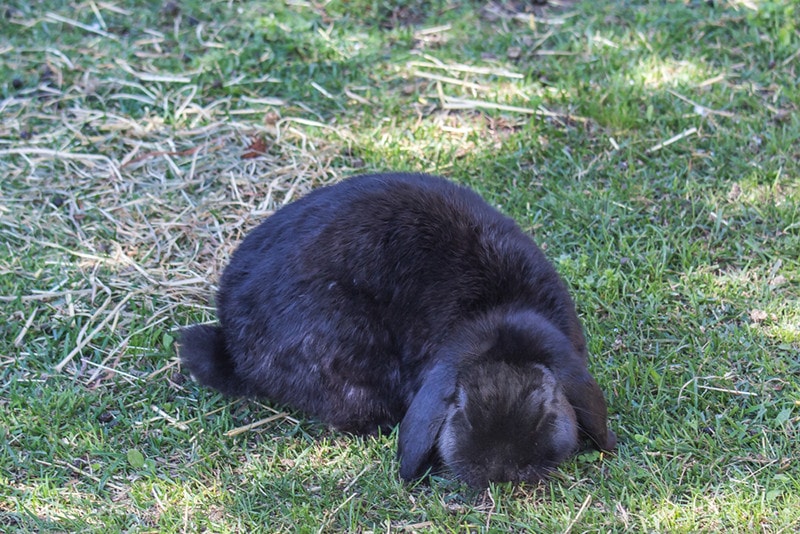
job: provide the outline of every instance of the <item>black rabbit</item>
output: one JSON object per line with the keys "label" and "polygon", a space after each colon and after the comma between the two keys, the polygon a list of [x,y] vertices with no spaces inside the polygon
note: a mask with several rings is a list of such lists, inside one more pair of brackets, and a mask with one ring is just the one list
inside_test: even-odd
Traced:
{"label": "black rabbit", "polygon": [[315,191],[278,211],[245,237],[222,275],[217,301],[220,326],[195,325],[181,332],[180,357],[196,379],[229,395],[262,397],[306,412],[339,429],[356,433],[387,431],[399,423],[400,476],[413,480],[441,462],[469,485],[480,488],[492,481],[537,482],[577,449],[583,437],[599,450],[613,450],[617,439],[607,426],[607,411],[602,392],[587,370],[587,350],[582,328],[565,285],[538,247],[511,219],[499,213],[474,192],[433,175],[392,173],[359,176]]}

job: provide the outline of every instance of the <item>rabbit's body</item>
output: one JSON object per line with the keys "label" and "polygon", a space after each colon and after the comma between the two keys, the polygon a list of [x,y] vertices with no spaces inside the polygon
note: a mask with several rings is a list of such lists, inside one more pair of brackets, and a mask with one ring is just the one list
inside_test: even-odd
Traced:
{"label": "rabbit's body", "polygon": [[[555,419],[539,429],[539,440],[556,442],[558,451],[531,457],[539,476],[576,449],[578,427],[601,448],[611,448],[602,394],[586,370],[586,345],[572,300],[554,268],[514,222],[486,204],[476,193],[437,177],[409,174],[362,175],[314,192],[278,211],[244,238],[221,278],[217,303],[220,327],[198,326],[186,330],[181,339],[181,358],[199,380],[231,395],[259,396],[300,409],[342,430],[360,433],[388,429],[402,421],[400,432],[401,473],[408,479],[417,476],[439,456],[473,486],[495,479],[532,479],[537,477],[511,477],[502,469],[472,477],[454,456],[467,439],[454,436],[482,418],[493,421],[492,410],[517,394],[500,418],[552,413]],[[491,383],[496,390],[475,407],[470,422],[455,417]],[[531,406],[536,391],[549,405],[528,413],[513,402]],[[410,433],[435,433],[421,442]],[[509,428],[524,429],[525,422],[514,421]],[[516,442],[515,436],[497,436],[502,441]],[[473,372],[485,377],[476,384]]]}

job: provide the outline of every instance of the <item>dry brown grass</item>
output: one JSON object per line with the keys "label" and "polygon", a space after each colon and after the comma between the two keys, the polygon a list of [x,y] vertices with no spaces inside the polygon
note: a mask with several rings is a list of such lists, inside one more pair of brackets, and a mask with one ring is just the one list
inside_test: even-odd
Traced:
{"label": "dry brown grass", "polygon": [[[281,116],[281,107],[262,103],[236,113],[256,120],[240,122],[226,112],[222,101],[199,105],[192,86],[184,86],[182,91],[168,93],[165,104],[180,110],[173,126],[151,117],[140,120],[78,107],[68,93],[48,92],[50,114],[44,114],[35,94],[5,102],[1,130],[11,130],[34,119],[45,124],[36,129],[44,133],[0,147],[0,172],[4,177],[4,201],[0,213],[0,235],[12,252],[10,263],[0,267],[6,274],[35,279],[38,291],[19,295],[12,291],[0,297],[5,302],[20,298],[29,303],[27,316],[14,318],[26,323],[21,340],[45,306],[55,312],[52,320],[81,325],[74,347],[55,366],[55,370],[72,373],[93,382],[101,371],[131,372],[118,366],[132,337],[157,325],[170,331],[197,313],[176,314],[176,310],[207,309],[217,278],[230,253],[246,231],[283,204],[317,186],[340,179],[342,171],[331,166],[341,147],[318,136],[322,124]],[[94,338],[113,333],[119,340],[113,348],[94,346]],[[28,258],[37,258],[38,271],[32,273]],[[101,362],[88,355],[97,352],[105,354]]]}

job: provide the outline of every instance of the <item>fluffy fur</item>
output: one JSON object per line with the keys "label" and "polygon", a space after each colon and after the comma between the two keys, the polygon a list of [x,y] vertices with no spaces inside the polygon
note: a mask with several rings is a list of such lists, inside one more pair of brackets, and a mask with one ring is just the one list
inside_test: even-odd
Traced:
{"label": "fluffy fur", "polygon": [[586,343],[572,300],[556,271],[529,237],[474,192],[437,177],[419,174],[377,174],[356,177],[315,191],[276,212],[243,240],[223,274],[217,299],[219,327],[197,325],[183,330],[179,349],[183,363],[199,381],[232,396],[258,396],[302,410],[339,429],[360,434],[389,429],[399,423],[400,476],[413,480],[441,462],[471,486],[483,487],[490,481],[536,482],[577,449],[584,437],[596,448],[610,451],[617,441],[607,425],[603,394],[587,369]]}

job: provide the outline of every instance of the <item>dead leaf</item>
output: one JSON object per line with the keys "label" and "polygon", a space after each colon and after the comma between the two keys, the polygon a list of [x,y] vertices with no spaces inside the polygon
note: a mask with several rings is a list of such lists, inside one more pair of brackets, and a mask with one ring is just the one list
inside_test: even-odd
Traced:
{"label": "dead leaf", "polygon": [[268,148],[266,140],[261,136],[257,136],[252,138],[251,144],[247,148],[240,158],[244,159],[252,159],[265,155]]}

